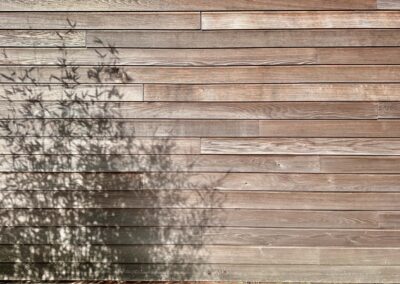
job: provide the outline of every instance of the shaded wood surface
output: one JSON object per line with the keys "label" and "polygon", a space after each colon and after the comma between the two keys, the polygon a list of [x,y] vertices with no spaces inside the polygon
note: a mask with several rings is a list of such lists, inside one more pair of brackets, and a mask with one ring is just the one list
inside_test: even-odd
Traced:
{"label": "shaded wood surface", "polygon": [[399,283],[400,276],[400,3],[393,0],[184,0],[36,0],[0,0],[0,281],[68,281],[77,280],[200,281],[347,283]]}

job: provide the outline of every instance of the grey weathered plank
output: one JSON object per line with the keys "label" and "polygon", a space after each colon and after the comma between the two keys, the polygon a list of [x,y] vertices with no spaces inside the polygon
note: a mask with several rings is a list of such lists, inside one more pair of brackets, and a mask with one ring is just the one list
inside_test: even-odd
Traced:
{"label": "grey weathered plank", "polygon": [[395,10],[400,9],[400,4],[398,0],[377,0],[377,8],[380,9],[391,9]]}
{"label": "grey weathered plank", "polygon": [[[118,119],[106,120],[96,119],[74,120],[50,120],[27,119],[23,120],[11,120],[7,121],[12,130],[11,133],[4,127],[0,127],[0,136],[14,136],[18,137],[25,136],[48,136],[55,137],[59,136],[74,137],[88,136],[95,137],[110,137],[114,136],[123,137],[142,137],[146,136],[153,137],[253,137],[258,136],[258,132],[259,122],[255,120],[142,120]],[[0,122],[5,123],[4,119]],[[19,128],[16,127],[17,123]]]}
{"label": "grey weathered plank", "polygon": [[400,118],[400,102],[395,102],[391,104],[384,102],[382,102],[379,107],[379,118],[390,119],[396,119]]}
{"label": "grey weathered plank", "polygon": [[395,156],[359,156],[355,157],[333,156],[324,156],[320,158],[321,172],[340,173],[400,173],[400,169],[399,164],[400,160]]}
{"label": "grey weathered plank", "polygon": [[72,265],[68,263],[46,264],[23,264],[5,264],[1,267],[2,279],[11,280],[27,279],[18,273],[30,273],[32,279],[41,280],[45,274],[49,279],[66,280],[98,279],[129,280],[153,280],[168,281],[173,278],[179,281],[201,280],[220,281],[257,281],[280,282],[302,282],[333,283],[337,282],[344,283],[396,283],[400,275],[400,266],[347,266],[293,265],[250,265],[206,264],[202,265],[198,264],[168,264],[90,264],[80,264]]}
{"label": "grey weathered plank", "polygon": [[324,29],[320,30],[292,30],[242,31],[238,30],[212,31],[182,31],[182,32],[170,31],[87,31],[87,44],[90,48],[102,46],[95,41],[97,37],[118,47],[153,48],[208,48],[269,47],[365,47],[372,46],[397,47],[400,43],[400,36],[398,30],[384,29],[360,29],[356,30],[346,29]]}
{"label": "grey weathered plank", "polygon": [[378,118],[378,103],[372,102],[273,102],[262,102],[258,103],[244,102],[243,103],[235,102],[204,103],[198,102],[182,102],[178,103],[170,102],[101,102],[87,103],[81,102],[67,106],[63,106],[58,102],[45,102],[41,103],[21,102],[13,102],[0,104],[0,118],[4,119],[13,118],[95,118],[154,119],[301,119],[374,119]]}
{"label": "grey weathered plank", "polygon": [[[110,75],[104,72],[100,74],[101,83],[155,83],[176,84],[206,84],[229,83],[358,83],[396,83],[400,82],[400,65],[320,65],[316,66],[270,66],[228,67],[151,67],[147,66],[143,67],[126,67],[117,70],[127,73],[125,77],[115,76],[109,79]],[[48,67],[35,68],[30,71],[30,78],[35,79],[39,83],[54,83],[57,81],[49,79],[53,76],[58,76],[62,75],[61,71],[55,66],[46,66]],[[79,83],[97,83],[93,78],[88,78],[88,71],[94,70],[93,67],[80,67],[73,73],[80,76]],[[8,75],[12,72],[18,74],[25,74],[28,67],[12,67],[0,66],[0,73]],[[14,83],[7,79],[2,77],[0,83]],[[72,72],[71,66],[63,70]],[[126,77],[132,79],[127,82]]]}
{"label": "grey weathered plank", "polygon": [[71,28],[82,29],[178,29],[200,29],[200,13],[192,12],[165,12],[161,13],[151,12],[136,13],[130,12],[111,12],[103,13],[99,12],[87,13],[67,13],[33,12],[29,13],[21,12],[1,12],[0,23],[1,29],[67,29]]}
{"label": "grey weathered plank", "polygon": [[165,226],[182,228],[182,226],[209,227],[250,227],[265,228],[269,227],[280,228],[310,228],[339,229],[400,229],[400,211],[335,211],[279,210],[229,209],[104,209],[42,209],[38,210],[26,209],[0,209],[2,226],[20,226],[24,227],[39,226],[49,227],[56,226],[88,226],[92,227],[105,226],[129,226],[154,227]]}
{"label": "grey weathered plank", "polygon": [[200,139],[196,138],[173,138],[169,139],[143,138],[84,138],[46,137],[36,138],[32,137],[14,138],[5,137],[0,139],[0,154],[69,154],[78,155],[82,154],[89,155],[120,154],[157,154],[161,155],[178,154],[200,154]]}
{"label": "grey weathered plank", "polygon": [[82,31],[72,31],[68,32],[64,31],[38,30],[0,30],[0,47],[45,47],[58,47],[62,46],[67,47],[85,47],[86,43],[86,32]]}
{"label": "grey weathered plank", "polygon": [[399,100],[400,85],[396,84],[339,84],[231,84],[209,85],[178,85],[156,84],[146,84],[144,87],[144,100],[147,101],[395,101]]}
{"label": "grey weathered plank", "polygon": [[264,172],[307,173],[317,173],[320,171],[319,162],[319,157],[315,156],[269,156],[213,155],[97,155],[37,155],[33,156],[27,155],[0,155],[0,171],[5,172],[102,172],[175,172],[179,171],[190,172]]}
{"label": "grey weathered plank", "polygon": [[[0,245],[0,263],[15,262],[22,261],[26,263],[33,262],[62,262],[66,263],[91,262],[137,263],[194,264],[247,264],[292,265],[300,264],[315,265],[399,265],[400,259],[400,248],[337,248],[305,247],[297,248],[258,246],[220,246],[160,245],[128,245],[121,246],[115,245],[111,246],[87,245],[79,246],[71,245],[67,247],[59,245],[21,245],[17,246],[9,245]],[[241,256],[239,261],[237,255]]]}
{"label": "grey weathered plank", "polygon": [[202,29],[207,30],[232,29],[315,29],[344,28],[348,29],[365,28],[400,28],[400,23],[399,19],[400,13],[396,11],[369,11],[365,12],[357,11],[348,12],[340,11],[331,11],[327,12],[319,11],[302,11],[300,12],[206,12],[202,13]]}
{"label": "grey weathered plank", "polygon": [[280,210],[400,210],[400,193],[374,193],[370,192],[366,193],[359,192],[355,193],[331,192],[276,192],[244,191],[184,190],[180,189],[174,190],[167,190],[109,191],[105,193],[104,191],[86,190],[81,192],[77,191],[47,191],[45,187],[43,191],[1,191],[0,196],[0,208],[192,208],[255,209]]}
{"label": "grey weathered plank", "polygon": [[73,89],[60,85],[31,85],[5,84],[0,87],[0,100],[10,100],[14,101],[21,100],[26,101],[32,99],[36,99],[40,98],[41,101],[56,101],[61,104],[62,101],[70,101],[74,100],[95,102],[96,101],[143,101],[143,85],[139,84],[121,85],[102,84],[80,85],[74,86]]}
{"label": "grey weathered plank", "polygon": [[315,155],[400,155],[400,140],[393,138],[302,138],[268,138],[257,139],[253,138],[245,139],[202,138],[201,141],[201,154],[236,154],[243,155],[260,154]]}
{"label": "grey weathered plank", "polygon": [[400,137],[400,121],[396,120],[362,120],[358,121],[354,120],[317,120],[298,121],[294,120],[276,121],[260,121],[260,130],[259,135],[265,137]]}
{"label": "grey weathered plank", "polygon": [[64,190],[68,191],[81,190],[135,190],[142,189],[147,190],[170,189],[182,189],[209,190],[213,189],[227,190],[278,191],[286,191],[295,192],[299,191],[338,192],[400,192],[400,175],[386,174],[307,174],[229,173],[144,173],[140,174],[126,173],[111,174],[107,173],[7,173],[1,173],[0,178],[0,190],[17,191],[30,190],[52,190],[59,191]]}
{"label": "grey weathered plank", "polygon": [[98,0],[65,0],[61,3],[56,0],[49,0],[45,1],[41,0],[32,3],[28,0],[19,0],[15,1],[3,0],[0,3],[0,11],[48,11],[52,12],[57,11],[150,11],[196,11],[201,10],[205,11],[210,10],[353,10],[376,9],[376,0],[338,0],[327,2],[323,0],[304,0],[295,2],[288,0],[259,0],[255,1],[247,0],[220,0],[216,1],[202,0],[189,0],[184,1],[176,0],[168,0],[158,1],[146,0],[138,1],[134,0],[116,1],[110,2]]}
{"label": "grey weathered plank", "polygon": [[[120,49],[118,55],[119,59],[114,65],[136,65],[161,66],[220,66],[253,65],[278,65],[301,64],[324,64],[317,61],[317,57],[316,50],[312,48],[290,49],[284,48],[272,48],[264,49],[182,49],[178,51],[175,49]],[[9,65],[54,65],[59,64],[58,59],[62,54],[59,49],[5,49],[4,52],[8,58],[0,57],[0,64]],[[64,50],[67,54],[66,58],[71,64],[78,65],[97,65],[103,63],[103,61],[94,49],[78,49],[77,48]],[[392,55],[400,54],[397,50],[389,50],[383,49],[381,54],[387,54],[387,57],[391,57],[391,61],[382,58],[375,61],[385,64],[392,64],[395,59]],[[96,50],[102,54],[107,54],[107,49],[100,48]],[[351,63],[352,55],[347,56]],[[372,59],[373,54],[366,52]],[[353,62],[357,63],[357,59]]]}
{"label": "grey weathered plank", "polygon": [[63,244],[67,241],[71,245],[100,244],[123,245],[152,245],[159,244],[172,245],[230,245],[241,246],[245,245],[262,246],[305,247],[367,247],[371,248],[390,247],[398,247],[400,242],[399,230],[334,229],[299,229],[232,227],[105,227],[2,227],[0,237],[0,244],[4,245],[25,244]]}

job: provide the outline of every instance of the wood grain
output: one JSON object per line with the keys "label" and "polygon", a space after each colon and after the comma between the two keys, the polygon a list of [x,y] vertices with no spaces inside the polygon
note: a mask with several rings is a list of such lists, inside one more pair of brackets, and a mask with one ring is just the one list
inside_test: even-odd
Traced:
{"label": "wood grain", "polygon": [[[44,102],[40,104],[29,102],[14,102],[10,103],[5,103],[0,106],[0,118],[4,119],[13,118],[89,118],[95,117],[100,118],[153,119],[376,119],[378,116],[378,104],[373,102],[362,102],[358,103],[346,102],[332,102],[328,103],[318,102],[287,102],[233,103],[210,103],[182,102],[178,103],[168,102],[125,102],[121,103],[113,102],[97,102],[89,103],[79,102],[72,105],[64,106],[57,102]],[[28,107],[30,112],[24,111]]]}
{"label": "wood grain", "polygon": [[208,85],[178,85],[156,84],[146,84],[144,87],[144,101],[235,101],[239,102],[250,101],[395,101],[399,100],[398,93],[400,89],[400,85],[396,84],[342,84],[337,84],[230,84]]}
{"label": "wood grain", "polygon": [[[110,120],[98,119],[89,119],[81,120],[77,119],[64,121],[60,120],[22,119],[20,120],[0,120],[2,123],[7,122],[11,129],[11,134],[16,137],[27,136],[48,136],[55,137],[60,136],[71,137],[115,137],[134,137],[216,137],[253,137],[258,136],[259,122],[255,120],[153,120],[146,120],[114,119]],[[0,136],[6,136],[10,135],[10,130],[0,128]],[[101,127],[105,125],[108,127]]]}
{"label": "wood grain", "polygon": [[361,211],[382,210],[399,210],[400,193],[366,193],[310,192],[276,192],[244,191],[217,191],[173,190],[159,190],[155,192],[150,190],[126,191],[112,191],[106,192],[93,191],[89,189],[82,192],[74,191],[64,191],[60,192],[54,191],[4,191],[0,193],[0,208],[192,208],[255,209],[278,210],[357,210]]}
{"label": "wood grain", "polygon": [[219,155],[100,155],[96,156],[92,155],[37,155],[34,157],[27,155],[0,155],[0,171],[5,172],[118,172],[190,172],[253,172],[318,173],[320,170],[319,162],[319,157],[311,156],[261,156]]}
{"label": "wood grain", "polygon": [[243,48],[288,47],[367,47],[371,46],[376,47],[398,47],[400,44],[399,30],[383,29],[322,29],[320,30],[284,30],[250,31],[231,30],[209,31],[184,31],[180,32],[172,31],[87,31],[87,47],[100,47],[101,45],[95,41],[97,37],[118,47],[145,48]]}
{"label": "wood grain", "polygon": [[321,172],[338,173],[400,173],[399,160],[396,156],[386,157],[376,156],[352,157],[331,156],[329,157],[321,157]]}
{"label": "wood grain", "polygon": [[63,101],[86,101],[90,102],[125,101],[143,101],[143,87],[141,84],[123,85],[99,84],[84,85],[84,84],[76,86],[72,89],[69,89],[62,85],[42,85],[34,84],[21,86],[17,84],[6,84],[1,86],[0,91],[0,100],[23,101],[28,101],[40,97],[42,101],[55,101],[60,104]]}
{"label": "wood grain", "polygon": [[400,122],[397,120],[362,120],[358,121],[354,120],[322,120],[314,121],[310,120],[306,121],[287,120],[283,121],[268,121],[264,120],[259,122],[260,124],[260,129],[259,136],[268,137],[348,137],[400,137]]}
{"label": "wood grain", "polygon": [[[156,245],[162,243],[168,245],[231,245],[240,248],[239,246],[298,247],[336,247],[365,248],[398,247],[400,241],[398,237],[399,230],[337,229],[307,229],[273,228],[227,227],[222,228],[214,227],[123,227],[116,228],[110,227],[37,227],[33,228],[25,227],[6,227],[1,229],[0,244],[5,245],[13,245],[17,242],[21,244],[50,245],[62,245],[66,239],[70,240],[72,245],[100,245],[105,243],[111,245]],[[103,236],[102,240],[97,236]]]}
{"label": "wood grain", "polygon": [[3,225],[8,226],[18,226],[23,227],[40,226],[46,228],[56,226],[87,226],[91,227],[106,226],[119,226],[124,227],[129,226],[152,227],[177,227],[180,231],[182,226],[196,227],[200,226],[215,227],[219,227],[294,228],[349,229],[400,229],[400,211],[330,211],[280,210],[228,209],[112,209],[43,209],[39,210],[25,209],[0,209]]}
{"label": "wood grain", "polygon": [[[1,245],[0,263],[15,262],[22,257],[25,263],[36,262],[63,262],[67,263],[88,262],[102,262],[113,259],[121,263],[163,263],[172,264],[176,263],[189,264],[261,264],[280,265],[297,264],[320,265],[399,265],[399,248],[324,248],[316,247],[292,248],[257,246],[204,246],[200,247],[196,246],[183,245],[123,246],[97,246],[72,246],[66,249],[59,245],[46,246],[42,245],[5,246]],[[241,255],[240,262],[236,258],[237,254]]]}
{"label": "wood grain", "polygon": [[379,107],[379,118],[390,119],[396,119],[400,118],[400,104],[399,102],[395,102],[391,104],[384,102],[382,102]]}
{"label": "wood grain", "polygon": [[[111,78],[103,73],[100,78],[101,83],[133,83],[198,84],[241,83],[400,83],[400,65],[319,65],[317,66],[261,66],[239,67],[145,67],[126,67],[117,70],[125,72],[127,77],[131,79],[129,82],[124,81],[118,75]],[[49,79],[51,75],[58,76],[62,75],[61,71],[55,66],[47,66],[49,67],[35,68],[30,71],[31,78],[42,84],[54,83],[54,80]],[[88,78],[88,72],[94,69],[89,67],[77,68],[76,73],[80,78],[80,83],[97,83],[93,78]],[[27,67],[12,67],[0,66],[0,73],[7,75],[14,71],[17,74],[25,74]],[[1,76],[0,83],[14,83]],[[68,71],[72,72],[71,67],[67,67],[64,71]]]}
{"label": "wood grain", "polygon": [[[82,31],[73,31],[69,32],[63,31],[39,30],[0,30],[0,47],[58,47],[62,46],[69,47],[84,47],[86,44],[86,33]],[[3,55],[0,57],[3,58]]]}
{"label": "wood grain", "polygon": [[377,0],[377,8],[380,9],[391,9],[395,10],[400,9],[400,3],[396,0]]}
{"label": "wood grain", "polygon": [[143,13],[121,12],[112,12],[102,13],[98,12],[88,13],[64,13],[34,12],[28,14],[23,12],[2,12],[0,20],[1,29],[45,29],[51,27],[51,29],[68,29],[72,28],[81,29],[168,29],[200,29],[200,14],[195,12],[175,13],[170,12],[160,13],[149,12]]}
{"label": "wood grain", "polygon": [[302,11],[300,12],[206,12],[202,13],[202,28],[206,30],[231,29],[326,29],[345,28],[349,29],[366,28],[400,28],[399,13],[395,11],[391,11],[381,12],[377,11],[369,12],[337,12],[321,12]]}
{"label": "wood grain", "polygon": [[0,2],[0,11],[101,11],[172,11],[225,10],[337,10],[376,9],[376,0],[337,0],[328,2],[321,0],[305,0],[293,2],[289,0],[259,0],[255,1],[247,0],[221,0],[217,1],[199,0],[187,0],[183,2],[179,0],[164,0],[160,2],[148,0],[137,1],[133,0],[124,1],[118,0],[111,3],[99,0],[70,0],[61,4],[55,0],[39,1],[32,3],[27,0],[20,0],[14,1],[4,0]]}
{"label": "wood grain", "polygon": [[374,138],[310,138],[306,139],[294,138],[283,138],[257,139],[253,138],[247,139],[219,139],[201,138],[201,154],[237,154],[241,155],[264,154],[299,155],[400,155],[400,140],[391,138],[380,139]]}
{"label": "wood grain", "polygon": [[[199,279],[213,281],[247,281],[292,282],[298,281],[307,282],[333,282],[338,281],[343,283],[347,282],[358,283],[396,283],[400,273],[400,266],[330,266],[308,265],[236,265],[220,264],[216,265],[198,264],[187,265],[174,264],[170,265],[156,264],[112,264],[105,266],[100,265],[103,269],[97,270],[99,266],[93,263],[85,264],[72,264],[68,263],[46,264],[14,264],[10,263],[1,267],[2,279],[11,280],[21,279],[14,276],[14,271],[30,271],[34,279],[42,279],[38,275],[46,274],[53,279],[73,280],[80,279],[93,279],[93,274],[88,275],[87,271],[100,271],[95,275],[101,279],[106,278],[110,270],[115,272],[122,271],[121,274],[116,274],[120,280],[144,280],[149,279],[163,281],[167,281],[172,277],[181,281],[185,280],[187,281]],[[70,271],[67,276],[59,271]]]}

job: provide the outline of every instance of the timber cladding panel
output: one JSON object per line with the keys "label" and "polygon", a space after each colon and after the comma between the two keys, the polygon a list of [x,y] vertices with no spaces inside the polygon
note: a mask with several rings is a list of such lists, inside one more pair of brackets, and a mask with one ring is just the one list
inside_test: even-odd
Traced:
{"label": "timber cladding panel", "polygon": [[0,0],[0,281],[85,280],[318,282],[322,283],[400,283],[400,1],[395,0],[68,0]]}

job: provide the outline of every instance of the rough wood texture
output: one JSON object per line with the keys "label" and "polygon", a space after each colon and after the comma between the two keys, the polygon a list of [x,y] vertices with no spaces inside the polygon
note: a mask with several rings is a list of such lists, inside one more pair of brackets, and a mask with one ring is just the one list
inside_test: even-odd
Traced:
{"label": "rough wood texture", "polygon": [[161,1],[143,0],[139,1],[135,0],[118,0],[111,2],[99,0],[68,0],[61,3],[56,0],[40,0],[32,3],[28,0],[19,0],[15,1],[9,0],[2,0],[0,3],[0,11],[96,11],[168,11],[229,10],[339,10],[376,9],[376,0],[336,0],[327,2],[323,0],[303,0],[294,2],[290,0],[220,0],[216,1],[204,0],[165,0]]}
{"label": "rough wood texture", "polygon": [[98,280],[179,281],[211,281],[302,283],[398,283],[400,277],[400,1],[388,0],[20,0],[0,0],[0,281],[32,282]]}
{"label": "rough wood texture", "polygon": [[215,13],[208,12],[202,13],[202,28],[206,30],[231,29],[325,29],[346,28],[350,29],[363,28],[399,28],[400,24],[399,17],[400,13],[396,11],[384,12],[320,12],[322,11],[314,12],[306,11],[308,12],[213,12]]}

